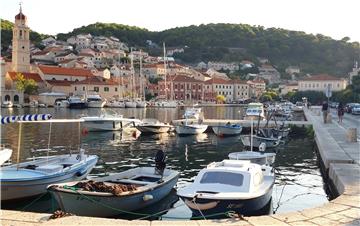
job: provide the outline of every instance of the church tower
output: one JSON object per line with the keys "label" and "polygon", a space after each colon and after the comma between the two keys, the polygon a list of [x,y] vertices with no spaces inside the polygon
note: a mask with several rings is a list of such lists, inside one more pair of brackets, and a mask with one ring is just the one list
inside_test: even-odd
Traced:
{"label": "church tower", "polygon": [[12,53],[12,70],[16,72],[30,72],[30,41],[29,36],[30,30],[28,26],[27,25],[27,20],[26,16],[22,13],[22,8],[20,4],[20,12],[15,17],[15,23],[13,29]]}

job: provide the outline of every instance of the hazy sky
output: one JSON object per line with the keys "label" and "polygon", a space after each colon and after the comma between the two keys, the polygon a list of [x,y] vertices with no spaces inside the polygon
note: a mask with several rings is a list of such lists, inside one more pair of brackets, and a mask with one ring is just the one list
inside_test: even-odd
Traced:
{"label": "hazy sky", "polygon": [[[28,18],[29,27],[38,32],[49,34],[53,34],[70,31],[77,27],[96,22],[111,22],[138,26],[154,31],[159,31],[169,28],[206,23],[246,23],[252,25],[261,25],[265,27],[279,27],[292,30],[297,30],[315,34],[320,33],[338,39],[348,36],[353,41],[360,41],[360,0],[179,0],[175,1],[169,0],[62,0],[55,1],[51,0],[22,0],[24,13]],[[19,10],[19,1],[11,0],[0,0],[0,17],[12,21]]]}

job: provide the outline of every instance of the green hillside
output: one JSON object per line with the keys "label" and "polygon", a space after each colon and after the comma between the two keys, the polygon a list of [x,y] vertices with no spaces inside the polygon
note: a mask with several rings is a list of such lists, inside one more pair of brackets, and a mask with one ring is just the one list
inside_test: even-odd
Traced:
{"label": "green hillside", "polygon": [[[12,33],[13,23],[7,20],[5,20],[1,19],[1,46],[2,52],[6,52],[8,48],[12,41]],[[30,39],[33,44],[37,44],[43,39],[49,36],[47,35],[41,34],[31,30],[30,35]]]}

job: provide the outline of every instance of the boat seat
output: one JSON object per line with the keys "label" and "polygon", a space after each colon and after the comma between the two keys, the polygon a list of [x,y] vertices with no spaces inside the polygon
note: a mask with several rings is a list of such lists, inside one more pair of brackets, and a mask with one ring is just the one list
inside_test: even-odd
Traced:
{"label": "boat seat", "polygon": [[130,184],[135,184],[146,185],[154,183],[155,182],[142,181],[127,179],[117,179],[116,181],[118,182]]}
{"label": "boat seat", "polygon": [[63,165],[44,165],[37,167],[36,170],[41,171],[48,173],[60,172],[63,168]]}

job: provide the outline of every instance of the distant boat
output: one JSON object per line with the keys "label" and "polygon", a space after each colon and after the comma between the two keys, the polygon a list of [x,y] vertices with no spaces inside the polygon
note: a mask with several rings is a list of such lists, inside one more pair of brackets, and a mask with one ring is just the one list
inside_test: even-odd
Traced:
{"label": "distant boat", "polygon": [[174,125],[173,127],[172,125],[163,123],[156,119],[143,119],[136,127],[137,129],[143,133],[166,133],[173,129]]}
{"label": "distant boat", "polygon": [[141,121],[137,119],[125,118],[121,115],[114,115],[102,114],[99,116],[85,116],[80,118],[85,121],[84,122],[84,126],[90,131],[112,131],[121,130],[128,127],[134,127],[140,123]]}
{"label": "distant boat", "polygon": [[208,127],[208,125],[200,124],[196,123],[190,124],[192,123],[185,122],[185,124],[180,124],[175,126],[176,133],[180,135],[194,135],[204,133]]}
{"label": "distant boat", "polygon": [[[104,217],[108,217],[115,216],[120,214],[119,210],[126,211],[134,211],[152,205],[160,200],[170,193],[171,189],[175,186],[179,176],[179,172],[169,169],[165,169],[163,177],[156,173],[155,167],[139,167],[122,172],[114,174],[110,176],[92,179],[93,182],[89,181],[73,182],[49,185],[48,190],[56,200],[62,210],[66,212],[81,216]],[[83,189],[80,185],[87,183],[98,184],[103,187],[107,188],[119,186],[128,188],[121,192],[121,190],[117,193],[104,190],[98,191],[91,191]],[[103,206],[112,207],[107,208]]]}
{"label": "distant boat", "polygon": [[111,108],[125,108],[125,102],[122,100],[113,100],[109,102],[107,102],[105,106]]}
{"label": "distant boat", "polygon": [[128,100],[126,101],[125,102],[125,107],[128,108],[136,108],[137,106],[137,105],[136,101],[132,100]]}
{"label": "distant boat", "polygon": [[106,102],[107,101],[103,100],[99,94],[89,94],[88,96],[87,94],[86,100],[88,109],[89,108],[103,108],[105,106]]}
{"label": "distant boat", "polygon": [[195,216],[199,216],[206,215],[224,213],[228,211],[233,211],[245,215],[252,214],[266,206],[270,202],[272,195],[272,191],[275,179],[272,167],[268,166],[251,163],[250,161],[238,160],[224,160],[220,162],[213,162],[199,172],[193,183],[186,187],[179,189],[177,193],[180,197],[191,210]]}
{"label": "distant boat", "polygon": [[143,108],[147,107],[147,105],[146,101],[144,101],[139,98],[135,100],[136,104],[136,107],[139,108]]}
{"label": "distant boat", "polygon": [[186,108],[184,113],[183,118],[190,119],[197,119],[197,120],[199,119],[201,114],[202,114],[202,109],[197,107],[193,107],[189,108]]}
{"label": "distant boat", "polygon": [[259,120],[257,119],[264,120],[265,118],[265,114],[264,107],[262,103],[249,103],[245,113],[245,115],[244,119],[247,120]]}
{"label": "distant boat", "polygon": [[229,159],[234,160],[248,160],[252,163],[255,163],[261,165],[273,165],[275,161],[275,158],[276,154],[274,153],[259,152],[251,151],[244,151],[240,152],[233,152],[228,155]]}
{"label": "distant boat", "polygon": [[2,165],[10,159],[12,154],[12,150],[8,148],[1,147],[0,150],[0,166]]}
{"label": "distant boat", "polygon": [[68,99],[69,104],[69,108],[78,109],[82,109],[87,107],[87,104],[85,100],[77,96],[70,96]]}
{"label": "distant boat", "polygon": [[4,108],[12,108],[13,107],[13,103],[11,101],[7,100],[3,102],[1,106]]}
{"label": "distant boat", "polygon": [[66,99],[57,99],[55,102],[55,103],[54,107],[59,108],[68,108],[70,104],[68,100]]}
{"label": "distant boat", "polygon": [[212,129],[215,134],[219,136],[230,136],[239,135],[241,133],[242,129],[242,127],[240,125],[236,124],[229,124],[231,123],[224,125],[212,126]]}
{"label": "distant boat", "polygon": [[240,137],[242,142],[244,146],[246,146],[250,147],[251,145],[251,140],[252,138],[253,140],[253,147],[258,148],[259,148],[262,143],[266,143],[265,144],[267,148],[272,148],[276,147],[281,143],[280,138],[265,137],[256,135],[253,135],[251,139],[251,137],[251,135],[241,135]]}
{"label": "distant boat", "polygon": [[155,102],[154,107],[165,108],[176,108],[178,105],[179,104],[175,101],[167,100],[159,100]]}

